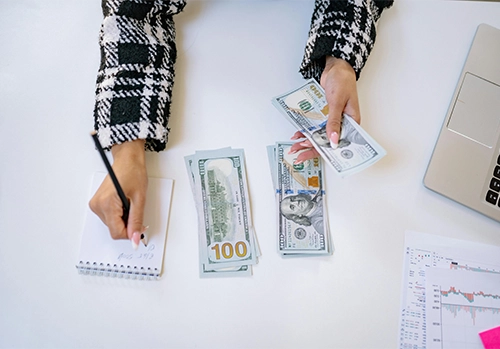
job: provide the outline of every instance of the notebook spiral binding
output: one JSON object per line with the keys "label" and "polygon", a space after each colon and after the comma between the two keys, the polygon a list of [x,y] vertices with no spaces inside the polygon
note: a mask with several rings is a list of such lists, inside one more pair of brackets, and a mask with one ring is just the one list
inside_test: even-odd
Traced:
{"label": "notebook spiral binding", "polygon": [[132,267],[123,265],[98,263],[94,262],[93,263],[80,261],[76,267],[80,274],[87,275],[97,276],[114,277],[126,279],[141,280],[158,280],[160,277],[160,271],[156,268]]}

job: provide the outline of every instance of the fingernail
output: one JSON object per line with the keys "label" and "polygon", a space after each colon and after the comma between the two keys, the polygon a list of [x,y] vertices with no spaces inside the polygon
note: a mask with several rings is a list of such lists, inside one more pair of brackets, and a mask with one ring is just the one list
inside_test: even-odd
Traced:
{"label": "fingernail", "polygon": [[296,165],[300,164],[305,160],[298,160],[298,159],[294,161],[294,165]]}
{"label": "fingernail", "polygon": [[138,249],[140,240],[141,238],[141,233],[137,232],[133,233],[131,241],[133,249],[136,250]]}
{"label": "fingernail", "polygon": [[288,153],[289,154],[293,154],[297,152],[297,150],[294,150],[290,149]]}
{"label": "fingernail", "polygon": [[330,136],[330,144],[333,149],[336,149],[338,146],[339,137],[337,132],[332,132]]}
{"label": "fingernail", "polygon": [[306,142],[305,142],[298,143],[302,146],[307,147],[311,146]]}

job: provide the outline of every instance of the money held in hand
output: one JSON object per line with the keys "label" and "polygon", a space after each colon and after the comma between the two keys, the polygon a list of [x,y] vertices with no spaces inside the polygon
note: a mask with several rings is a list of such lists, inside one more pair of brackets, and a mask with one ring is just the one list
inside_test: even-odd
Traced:
{"label": "money held in hand", "polygon": [[386,155],[386,151],[347,114],[343,114],[343,118],[338,148],[332,148],[326,133],[326,124],[328,117],[328,106],[323,88],[314,79],[310,79],[303,86],[272,99],[272,104],[310,141],[322,157],[334,170],[337,174],[343,177],[360,171],[370,166]]}
{"label": "money held in hand", "polygon": [[194,155],[186,156],[185,161],[198,214],[200,265],[200,277],[214,276],[251,275],[251,266],[257,263],[259,253],[251,218],[243,150],[237,149],[225,148],[211,151],[197,151]]}

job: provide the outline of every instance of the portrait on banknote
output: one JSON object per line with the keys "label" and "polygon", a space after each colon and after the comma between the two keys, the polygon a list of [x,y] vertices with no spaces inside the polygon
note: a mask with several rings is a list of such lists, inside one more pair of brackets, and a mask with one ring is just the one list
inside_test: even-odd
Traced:
{"label": "portrait on banknote", "polygon": [[330,140],[328,138],[326,131],[326,125],[321,128],[313,132],[311,136],[312,138],[316,143],[318,145],[322,147],[331,148]]}
{"label": "portrait on banknote", "polygon": [[[288,220],[290,220],[299,225],[307,227],[312,226],[318,234],[324,234],[323,211],[322,198],[319,194],[311,198],[311,194],[303,193],[298,193],[300,194],[291,195],[284,197],[280,203],[280,213]],[[302,231],[306,232],[303,228]]]}

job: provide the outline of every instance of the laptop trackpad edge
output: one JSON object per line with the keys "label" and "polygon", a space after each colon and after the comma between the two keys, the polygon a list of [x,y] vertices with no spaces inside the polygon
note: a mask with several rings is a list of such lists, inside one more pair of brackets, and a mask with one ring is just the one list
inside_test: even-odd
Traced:
{"label": "laptop trackpad edge", "polygon": [[485,146],[491,148],[496,144],[498,137],[498,132],[500,125],[500,86],[467,72],[463,81],[447,126],[450,130]]}

